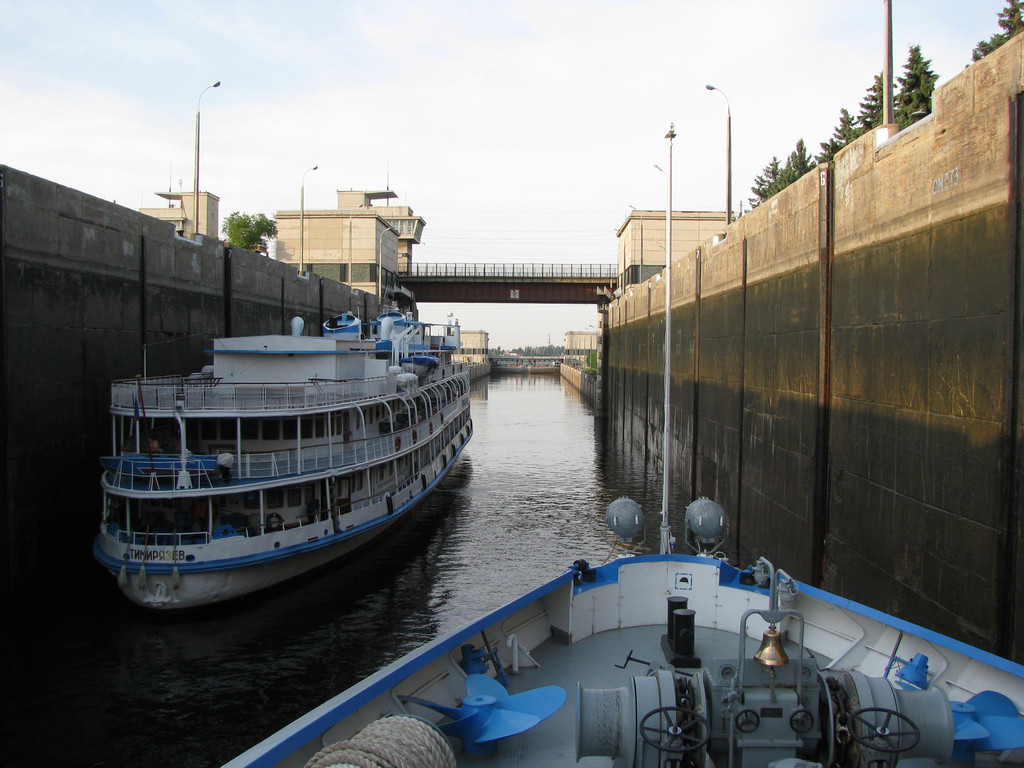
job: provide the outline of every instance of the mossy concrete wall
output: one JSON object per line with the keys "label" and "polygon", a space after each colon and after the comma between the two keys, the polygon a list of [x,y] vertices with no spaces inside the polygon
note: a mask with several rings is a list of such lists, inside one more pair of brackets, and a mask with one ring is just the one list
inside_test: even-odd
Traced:
{"label": "mossy concrete wall", "polygon": [[0,294],[2,301],[0,410],[5,420],[0,446],[5,470],[0,476],[4,501],[0,585],[4,596],[52,588],[56,582],[94,572],[89,550],[102,512],[97,457],[110,451],[109,382],[138,375],[185,374],[211,362],[205,354],[213,337],[289,332],[291,317],[304,317],[307,333],[316,335],[323,318],[345,311],[376,317],[376,298],[319,277],[300,277],[293,268],[204,236],[198,243],[175,236],[173,225],[8,167],[0,166]]}
{"label": "mossy concrete wall", "polygon": [[560,366],[560,376],[562,380],[574,389],[599,413],[602,400],[600,386],[600,377],[595,373],[587,372],[576,366],[563,363]]}
{"label": "mossy concrete wall", "polygon": [[[671,497],[679,514],[691,499],[706,495],[724,505],[730,521],[730,555],[742,562],[763,554],[798,578],[1020,661],[1024,658],[1024,611],[1015,608],[1024,595],[1020,518],[1021,442],[1019,171],[1024,42],[1019,38],[961,73],[936,93],[934,114],[898,135],[892,126],[863,137],[813,172],[728,227],[727,237],[691,253],[673,254],[671,404],[669,417]],[[659,278],[631,287],[608,308],[606,401],[609,426],[660,470],[663,428],[664,285]]]}

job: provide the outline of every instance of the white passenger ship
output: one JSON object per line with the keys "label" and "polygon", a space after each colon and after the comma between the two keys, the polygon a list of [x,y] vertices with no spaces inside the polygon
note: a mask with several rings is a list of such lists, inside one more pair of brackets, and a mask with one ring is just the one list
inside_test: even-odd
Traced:
{"label": "white passenger ship", "polygon": [[93,552],[132,602],[152,609],[183,609],[229,600],[285,581],[347,554],[376,538],[415,506],[441,481],[472,436],[468,364],[452,361],[460,336],[457,321],[433,328],[392,311],[367,324],[347,312],[324,323],[323,337],[302,336],[302,320],[293,320],[293,334],[213,339],[213,364],[195,375],[115,381],[111,386],[112,455],[102,458],[103,513]]}

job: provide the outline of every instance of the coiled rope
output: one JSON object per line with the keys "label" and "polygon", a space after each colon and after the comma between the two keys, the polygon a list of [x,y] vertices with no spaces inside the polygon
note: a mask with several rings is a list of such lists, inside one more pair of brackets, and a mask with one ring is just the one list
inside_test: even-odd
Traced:
{"label": "coiled rope", "polygon": [[331,744],[320,751],[307,762],[305,768],[455,768],[456,762],[454,751],[439,731],[422,719],[401,715],[385,718],[372,722],[351,738]]}

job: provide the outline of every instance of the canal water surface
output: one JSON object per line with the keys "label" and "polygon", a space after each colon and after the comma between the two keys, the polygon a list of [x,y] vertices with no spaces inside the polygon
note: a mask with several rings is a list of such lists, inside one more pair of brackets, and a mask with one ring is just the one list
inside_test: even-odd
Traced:
{"label": "canal water surface", "polygon": [[579,557],[602,563],[611,551],[604,521],[606,505],[623,494],[636,499],[647,513],[647,542],[657,548],[660,479],[603,430],[601,421],[570,387],[551,376],[497,376],[474,382],[471,393],[475,435],[444,483],[397,531],[354,560],[270,593],[191,617],[154,616],[128,605],[98,566],[75,578],[70,574],[65,592],[15,618],[6,631],[15,637],[13,654],[7,658],[1,764],[8,767],[45,765],[203,768],[218,766],[329,697],[419,645],[557,575]]}

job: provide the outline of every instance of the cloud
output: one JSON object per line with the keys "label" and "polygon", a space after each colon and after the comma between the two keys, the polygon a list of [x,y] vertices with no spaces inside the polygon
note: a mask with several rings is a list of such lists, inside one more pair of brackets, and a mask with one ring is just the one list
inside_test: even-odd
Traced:
{"label": "cloud", "polygon": [[[722,209],[725,197],[725,102],[703,87],[710,81],[727,95],[732,116],[733,202],[746,201],[753,179],[774,155],[784,159],[801,137],[813,153],[831,134],[843,106],[854,112],[882,61],[882,4],[828,3],[812,0],[706,2],[695,0],[470,2],[449,0],[362,3],[202,2],[195,0],[20,3],[0,0],[5,27],[5,56],[0,61],[0,162],[132,207],[159,205],[156,190],[192,186],[195,104],[205,86],[220,78],[224,86],[202,96],[202,187],[220,196],[222,216],[236,210],[268,213],[297,207],[302,173],[314,164],[320,169],[306,177],[306,207],[334,207],[336,189],[391,187],[429,221],[419,253],[426,258],[542,260],[615,258],[615,231],[631,206],[658,209],[666,203],[665,176],[652,167],[667,163],[666,129],[674,121],[674,204],[680,209]],[[894,5],[894,59],[899,70],[908,44],[919,43],[943,79],[962,70],[975,43],[993,33],[1004,0],[902,0]],[[484,220],[485,211],[505,211],[504,216]]]}

